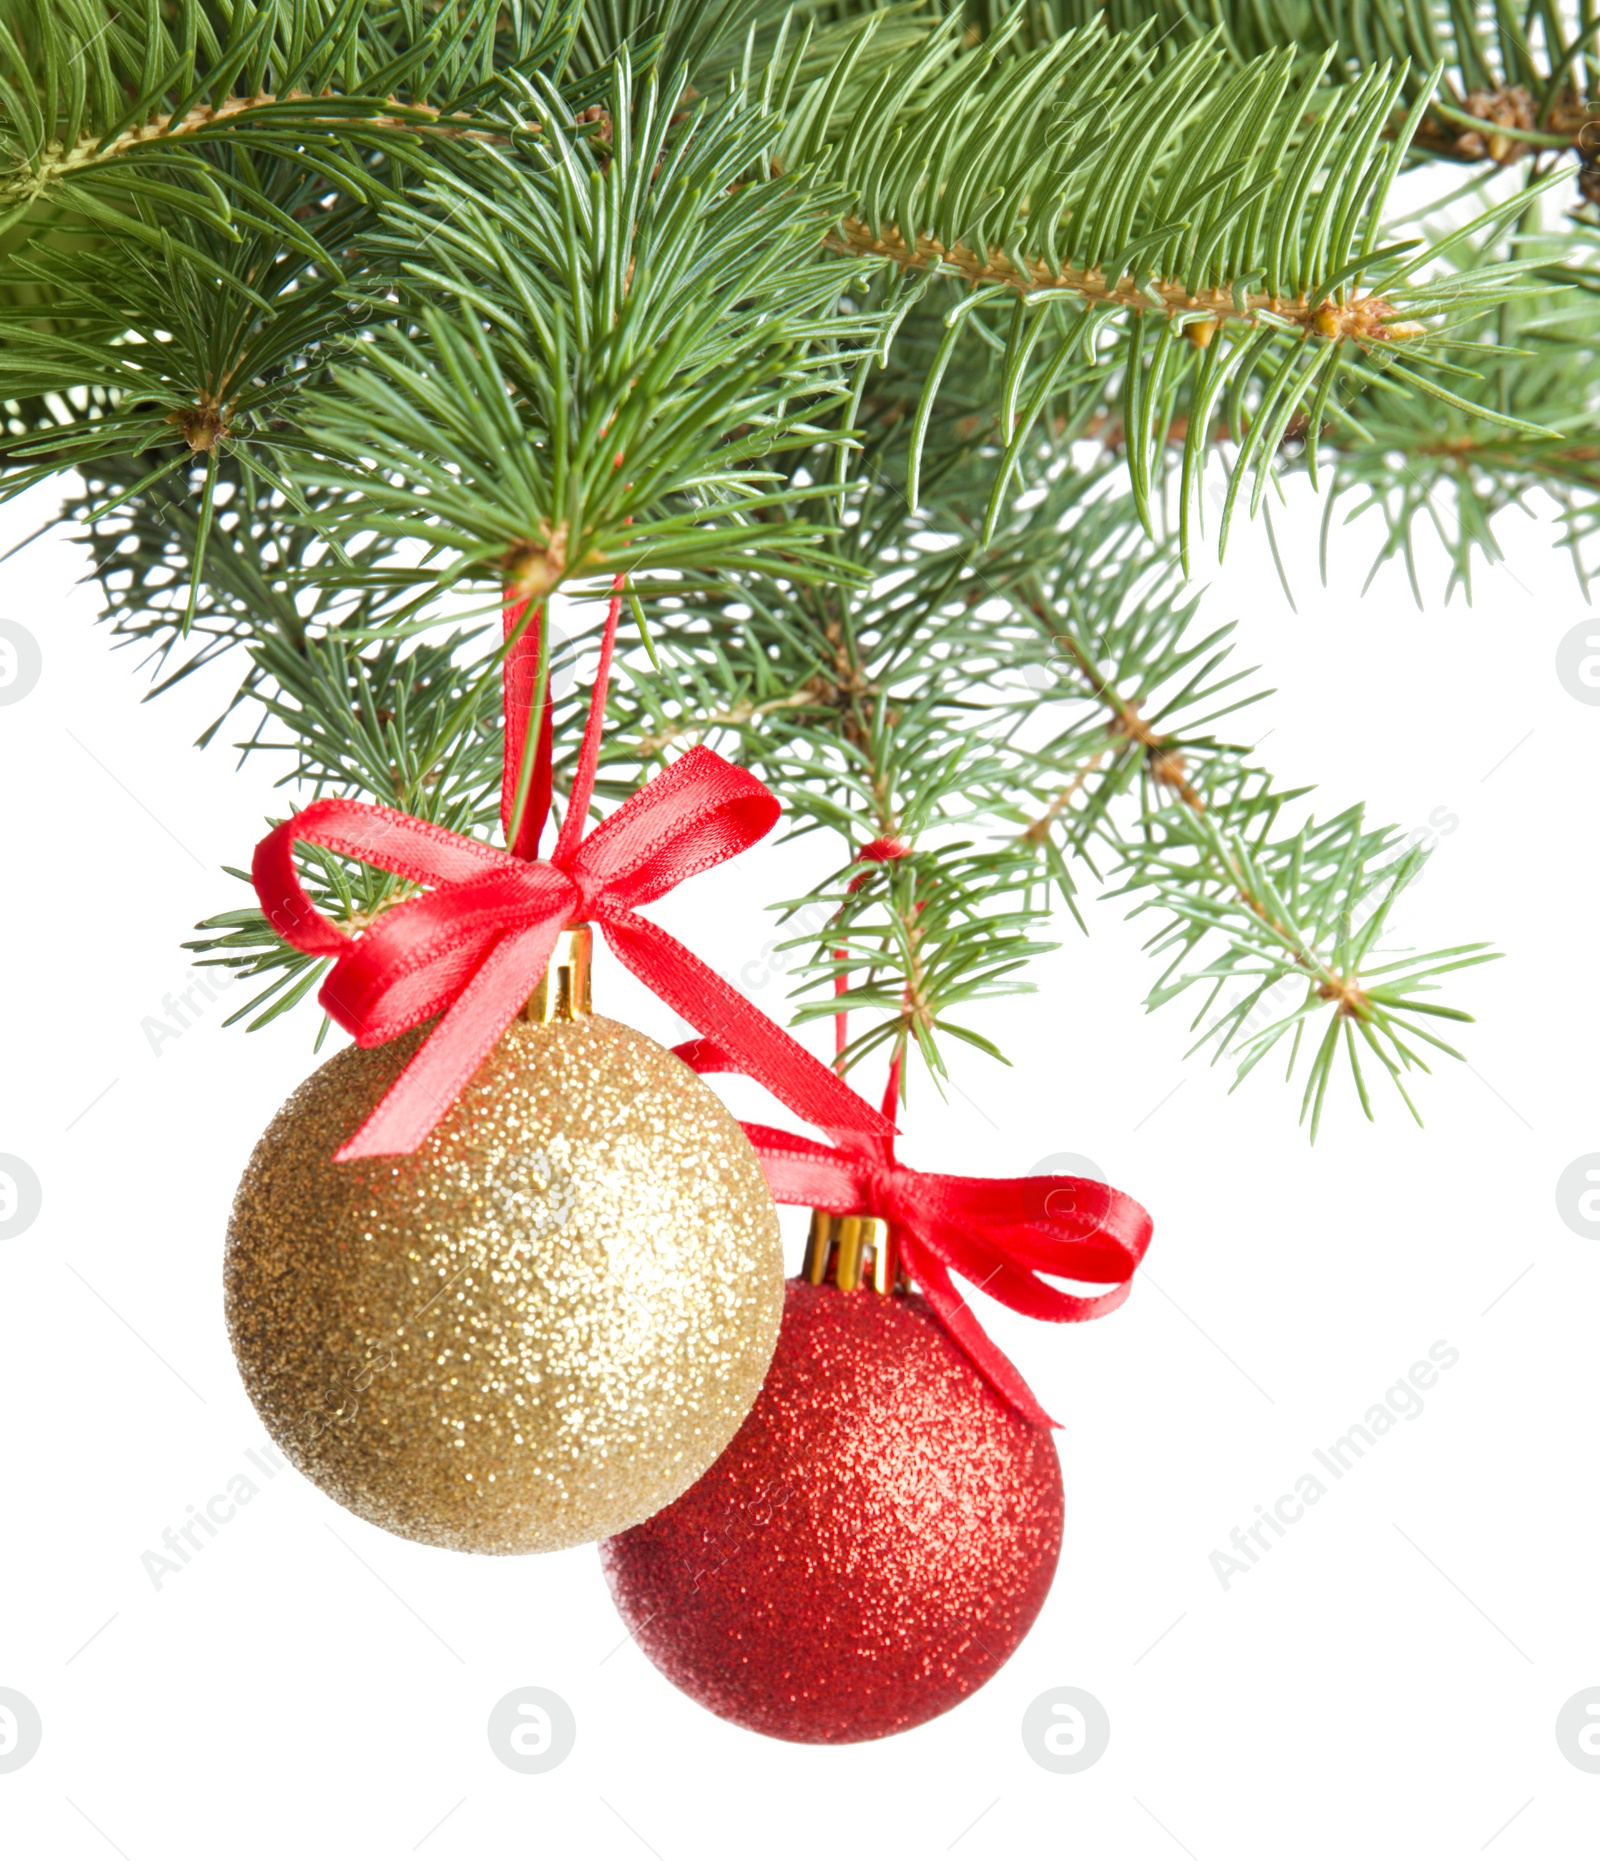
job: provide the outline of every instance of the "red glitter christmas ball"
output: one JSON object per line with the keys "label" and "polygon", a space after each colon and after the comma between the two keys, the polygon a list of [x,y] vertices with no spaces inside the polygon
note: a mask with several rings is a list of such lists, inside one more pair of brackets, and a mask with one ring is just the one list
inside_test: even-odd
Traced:
{"label": "red glitter christmas ball", "polygon": [[637,1644],[668,1679],[708,1709],[751,1730],[800,1743],[845,1743],[887,1736],[935,1718],[987,1681],[1019,1645],[1045,1600],[1058,1559],[1064,1514],[1060,1467],[1050,1432],[1017,1414],[988,1385],[920,1297],[789,1281],[779,1346],[761,1393],[729,1447],[697,1484],[664,1511],[600,1546],[613,1597]]}

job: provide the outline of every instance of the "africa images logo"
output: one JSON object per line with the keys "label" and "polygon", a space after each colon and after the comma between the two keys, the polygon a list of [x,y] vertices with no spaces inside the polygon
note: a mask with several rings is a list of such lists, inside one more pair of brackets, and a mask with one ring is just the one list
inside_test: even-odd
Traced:
{"label": "africa images logo", "polygon": [[1235,1527],[1228,1539],[1232,1550],[1213,1550],[1208,1560],[1225,1592],[1236,1577],[1246,1574],[1330,1491],[1328,1481],[1339,1482],[1401,1422],[1416,1421],[1425,1409],[1424,1395],[1436,1386],[1441,1372],[1451,1370],[1459,1361],[1459,1350],[1442,1339],[1430,1346],[1427,1359],[1417,1361],[1362,1417],[1326,1447],[1312,1449],[1317,1468],[1307,1470],[1293,1482],[1294,1491],[1281,1494],[1270,1507],[1257,1505],[1257,1517],[1244,1527]]}

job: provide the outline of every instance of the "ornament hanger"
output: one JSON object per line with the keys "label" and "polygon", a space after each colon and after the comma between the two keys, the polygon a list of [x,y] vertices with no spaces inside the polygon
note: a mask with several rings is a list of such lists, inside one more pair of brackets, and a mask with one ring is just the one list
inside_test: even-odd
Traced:
{"label": "ornament hanger", "polygon": [[[348,799],[320,800],[273,830],[256,849],[252,874],[268,922],[299,950],[336,959],[318,996],[323,1008],[364,1047],[378,1046],[437,1017],[439,1021],[362,1128],[336,1152],[336,1160],[411,1153],[422,1143],[535,992],[563,931],[593,921],[626,967],[683,1019],[728,1052],[793,1112],[815,1126],[885,1135],[893,1128],[826,1066],[667,932],[635,911],[699,872],[737,856],[771,831],[780,804],[757,778],[698,745],[655,776],[586,836],[621,600],[620,577],[611,594],[585,732],[561,829],[549,860],[536,854],[548,810],[552,702],[548,678],[527,672],[537,628],[523,625],[525,602],[507,602],[506,725],[501,796],[507,850],[384,807]],[[431,888],[388,909],[355,936],[320,912],[306,891],[293,856],[298,840],[325,847]],[[531,763],[526,769],[530,685],[542,686],[542,711]]]}

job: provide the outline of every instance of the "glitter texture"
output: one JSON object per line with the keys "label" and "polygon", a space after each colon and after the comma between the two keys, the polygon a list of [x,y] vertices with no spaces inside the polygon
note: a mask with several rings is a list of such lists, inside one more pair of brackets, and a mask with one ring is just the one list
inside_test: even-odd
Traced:
{"label": "glitter texture", "polygon": [[1050,1434],[1003,1404],[916,1294],[890,1296],[790,1281],[778,1349],[761,1394],[721,1460],[673,1506],[600,1548],[614,1600],[637,1643],[667,1678],[712,1712],[760,1733],[802,1743],[844,1743],[886,1736],[935,1718],[989,1679],[1015,1650],[1045,1600],[1058,1559],[1064,1512],[1059,1462]]}
{"label": "glitter texture", "polygon": [[592,1541],[642,1520],[682,1493],[723,1451],[748,1410],[772,1355],[783,1307],[778,1221],[757,1158],[733,1118],[690,1070],[650,1039],[594,1015],[572,1021],[514,1024],[416,1154],[333,1164],[332,1152],[359,1126],[423,1038],[420,1032],[369,1052],[349,1048],[316,1072],[284,1107],[257,1146],[239,1190],[229,1231],[225,1282],[228,1325],[246,1388],[272,1437],[302,1471],[351,1512],[401,1535],[451,1549],[504,1553],[554,1550]]}

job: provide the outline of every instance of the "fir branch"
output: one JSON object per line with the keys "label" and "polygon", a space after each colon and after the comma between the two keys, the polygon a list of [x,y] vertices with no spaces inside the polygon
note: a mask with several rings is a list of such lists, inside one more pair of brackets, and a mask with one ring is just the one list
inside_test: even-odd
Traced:
{"label": "fir branch", "polygon": [[[261,469],[296,440],[280,415],[371,322],[370,302],[385,281],[370,265],[357,280],[287,245],[276,224],[242,239],[224,239],[202,225],[191,234],[200,251],[168,241],[151,250],[137,243],[112,270],[98,249],[25,251],[11,261],[20,301],[0,308],[0,398],[18,407],[35,402],[41,410],[0,452],[7,465],[0,495],[13,496],[58,470],[144,454],[142,470],[175,469],[191,456],[246,450]],[[279,218],[314,227],[324,241],[348,248],[361,232],[362,216],[355,203],[323,204],[326,187],[286,164],[270,180],[257,168],[256,180],[271,192]]]}
{"label": "fir branch", "polygon": [[1163,68],[1142,33],[1111,40],[1092,28],[1066,34],[1040,51],[1007,57],[1013,32],[1006,28],[963,57],[953,27],[914,55],[891,63],[867,98],[840,93],[839,78],[798,100],[779,158],[797,165],[817,161],[860,203],[835,234],[841,248],[898,265],[950,269],[968,282],[1068,295],[1091,307],[1157,312],[1185,326],[1234,322],[1371,345],[1414,342],[1428,333],[1412,326],[1404,290],[1385,296],[1386,274],[1413,275],[1371,240],[1396,163],[1376,145],[1403,87],[1403,74],[1380,69],[1330,94],[1295,76],[1292,51],[1267,55],[1235,73],[1222,51],[1198,44]]}
{"label": "fir branch", "polygon": [[1152,1009],[1198,987],[1205,997],[1192,1025],[1201,1031],[1191,1053],[1211,1045],[1214,1061],[1230,1051],[1239,1058],[1236,1085],[1287,1039],[1287,1077],[1292,1075],[1314,1017],[1327,1017],[1320,1038],[1314,1036],[1300,1116],[1316,1139],[1335,1059],[1343,1047],[1365,1115],[1375,1116],[1362,1069],[1363,1051],[1383,1069],[1418,1123],[1421,1118],[1406,1086],[1407,1073],[1430,1070],[1421,1046],[1461,1058],[1423,1019],[1469,1022],[1466,1012],[1429,1000],[1444,975],[1495,959],[1481,942],[1380,960],[1379,944],[1392,911],[1428,857],[1420,847],[1403,848],[1397,829],[1366,830],[1359,807],[1276,840],[1230,832],[1203,810],[1179,805],[1146,822],[1149,839],[1127,845],[1124,893],[1142,894],[1131,915],[1155,910],[1166,919],[1146,947],[1169,960],[1147,1003]]}
{"label": "fir branch", "polygon": [[1001,1051],[964,1018],[969,1005],[1033,989],[1020,973],[1027,963],[1057,946],[1033,935],[1045,916],[1032,860],[1003,850],[981,850],[958,838],[917,849],[896,850],[888,859],[843,867],[790,910],[827,911],[826,946],[818,953],[816,933],[794,937],[779,948],[809,951],[799,992],[811,996],[794,1016],[797,1024],[847,1012],[870,1017],[869,1025],[841,1048],[838,1064],[846,1072],[885,1047],[898,1060],[914,1045],[936,1080],[948,1077],[941,1041],[952,1038],[1003,1061]]}
{"label": "fir branch", "polygon": [[[744,577],[718,610],[701,594],[661,603],[651,622],[663,669],[619,695],[616,719],[634,754],[703,734],[759,767],[799,823],[838,837],[853,858],[789,911],[803,959],[800,1018],[814,1021],[846,1007],[863,1021],[843,1061],[914,1042],[938,1072],[945,1038],[982,1040],[956,1003],[1017,986],[1052,881],[1070,901],[1079,871],[1110,861],[1121,893],[1153,893],[1172,923],[1153,943],[1170,960],[1150,999],[1159,1006],[1219,964],[1229,995],[1207,1035],[1253,1064],[1265,1037],[1260,1016],[1293,977],[1297,1025],[1324,1014],[1360,1036],[1324,1047],[1307,1121],[1318,1124],[1328,1053],[1342,1056],[1361,1086],[1360,1062],[1379,1051],[1402,1072],[1419,1058],[1408,1016],[1436,1011],[1416,999],[1440,970],[1380,949],[1389,911],[1369,915],[1392,875],[1392,834],[1364,835],[1347,820],[1275,843],[1281,813],[1296,799],[1215,730],[1262,695],[1231,662],[1231,628],[1200,626],[1167,544],[1140,540],[1135,511],[1100,480],[1063,473],[1054,448],[1039,446],[1008,526],[987,546],[975,532],[961,472],[934,458],[931,511],[913,514],[891,484],[863,491],[843,534],[875,569],[870,591],[753,593]],[[1283,876],[1297,843],[1319,886],[1337,865],[1363,937],[1341,943],[1336,910]],[[1262,905],[1274,886],[1294,903],[1282,913]],[[1195,965],[1174,982],[1173,953]],[[1233,939],[1193,953],[1207,933]],[[937,893],[950,914],[928,920]]]}
{"label": "fir branch", "polygon": [[[1113,861],[1119,890],[1161,915],[1159,1001],[1206,985],[1202,1036],[1249,1067],[1323,1016],[1304,1113],[1315,1130],[1337,1051],[1400,1076],[1420,1062],[1436,977],[1485,954],[1469,945],[1411,961],[1377,947],[1412,864],[1352,815],[1281,838],[1285,796],[1234,735],[1253,690],[1226,629],[1201,624],[1159,523],[1171,462],[1185,519],[1212,448],[1231,451],[1232,489],[1317,456],[1355,461],[1380,432],[1453,420],[1523,451],[1530,483],[1555,481],[1559,382],[1513,351],[1546,340],[1581,293],[1543,248],[1494,244],[1526,202],[1493,204],[1484,225],[1399,244],[1380,228],[1386,195],[1433,89],[1399,69],[1310,64],[1285,36],[1254,49],[1085,29],[1036,39],[1015,19],[973,43],[954,22],[913,42],[903,10],[874,21],[841,0],[807,36],[766,5],[437,8],[423,0],[266,1],[245,20],[174,7],[112,22],[72,77],[33,65],[14,123],[22,173],[48,143],[96,153],[32,198],[0,359],[13,483],[74,464],[119,636],[150,648],[163,681],[239,652],[247,752],[275,754],[286,783],[373,798],[469,832],[493,832],[500,762],[499,629],[442,618],[456,588],[542,599],[626,572],[652,645],[623,655],[602,792],[613,796],[696,739],[729,747],[779,790],[795,832],[824,836],[829,874],[792,916],[803,1020],[850,1008],[861,1028],[843,1058],[916,1046],[937,1074],[952,1038],[992,1051],[973,1006],[1023,986],[1049,904]],[[199,949],[258,978],[246,1018],[281,1013],[317,976],[246,908],[211,921]],[[313,855],[312,882],[333,916],[358,927],[405,893],[390,876]],[[65,57],[91,0],[25,0]],[[1120,432],[1119,449],[1086,474],[1073,466],[1077,437]],[[1266,1027],[1250,1018],[1282,986],[1296,996]],[[577,698],[557,710],[562,754],[571,753]]]}
{"label": "fir branch", "polygon": [[846,268],[814,260],[833,202],[788,179],[740,185],[769,127],[764,111],[737,95],[678,118],[652,81],[634,86],[625,63],[616,72],[608,111],[613,140],[596,142],[580,132],[530,140],[513,161],[487,163],[488,186],[390,214],[390,238],[423,256],[405,267],[414,284],[414,325],[380,331],[356,363],[334,367],[332,390],[305,396],[300,413],[309,441],[329,463],[297,468],[296,480],[323,503],[321,522],[340,538],[369,532],[424,545],[429,554],[415,567],[395,560],[358,577],[363,586],[432,594],[469,579],[537,600],[571,579],[720,568],[734,562],[819,574],[837,569],[813,526],[788,524],[774,509],[786,496],[762,461],[814,441],[817,418],[846,395],[845,346],[868,339],[870,326],[837,314]]}
{"label": "fir branch", "polygon": [[[1410,151],[1425,158],[1508,166],[1553,149],[1571,148],[1585,158],[1595,154],[1590,126],[1600,112],[1600,24],[1587,6],[1560,9],[1535,0],[1490,7],[1436,0],[1028,0],[1025,36],[1041,44],[1094,22],[1129,32],[1154,20],[1163,56],[1177,59],[1193,44],[1219,39],[1238,66],[1283,46],[1293,46],[1306,66],[1327,71],[1330,81],[1342,83],[1385,61],[1410,64],[1405,101],[1428,106],[1413,122],[1392,119],[1389,133],[1410,136]],[[974,0],[968,11],[986,31],[1004,30],[1011,10]]]}
{"label": "fir branch", "polygon": [[[1374,1116],[1361,1061],[1376,1059],[1417,1116],[1402,1075],[1426,1064],[1415,1042],[1461,1057],[1414,1017],[1468,1021],[1463,1011],[1423,1000],[1446,973],[1492,958],[1485,945],[1473,943],[1417,957],[1385,946],[1391,912],[1428,857],[1392,830],[1366,831],[1359,808],[1286,836],[1277,831],[1284,810],[1308,791],[1279,790],[1242,745],[1219,742],[1210,728],[1263,698],[1229,662],[1232,627],[1196,627],[1193,597],[1174,601],[1168,550],[1130,551],[1125,538],[1107,552],[1122,573],[1098,580],[1055,573],[1039,537],[1010,585],[1013,599],[1037,620],[1043,653],[1019,654],[1021,664],[1044,672],[1012,706],[1024,713],[1066,704],[1070,717],[1037,753],[1030,786],[1047,805],[1025,827],[1019,844],[1045,847],[1055,838],[1093,865],[1097,846],[1113,858],[1118,880],[1109,896],[1136,896],[1133,917],[1155,909],[1165,921],[1146,947],[1168,962],[1146,1001],[1151,1010],[1209,983],[1196,1026],[1216,1058],[1236,1053],[1242,1079],[1287,1035],[1291,1074],[1306,1033],[1324,1016],[1301,1109],[1315,1139],[1334,1061],[1343,1054],[1367,1117]],[[1114,534],[1118,504],[1105,499],[1104,521]]]}
{"label": "fir branch", "polygon": [[[1345,87],[1323,87],[1288,48],[1238,68],[1210,41],[1163,62],[1143,36],[1116,40],[1089,26],[1031,52],[1016,51],[1017,18],[968,52],[951,27],[916,55],[892,62],[863,93],[847,67],[797,99],[778,159],[816,167],[852,195],[833,242],[899,273],[919,269],[957,278],[977,291],[947,311],[947,337],[926,382],[912,436],[911,493],[918,487],[918,438],[954,348],[988,296],[1011,297],[1018,306],[1004,337],[1008,377],[1005,445],[991,489],[985,534],[998,522],[1009,482],[1045,403],[1074,370],[1120,380],[1127,459],[1144,520],[1154,522],[1150,488],[1177,398],[1190,399],[1183,482],[1194,490],[1219,407],[1250,434],[1236,456],[1222,541],[1241,485],[1253,476],[1258,507],[1276,447],[1293,424],[1362,381],[1474,407],[1438,370],[1418,371],[1418,360],[1445,361],[1456,326],[1528,288],[1525,264],[1449,268],[1453,238],[1383,244],[1381,214],[1405,149],[1383,143],[1406,74],[1375,68]],[[1185,495],[1180,522],[1189,537],[1192,497]]]}
{"label": "fir branch", "polygon": [[[1321,554],[1324,575],[1334,528],[1376,512],[1384,531],[1372,556],[1371,575],[1392,559],[1403,562],[1417,603],[1425,598],[1418,535],[1432,533],[1450,559],[1444,599],[1460,588],[1471,600],[1474,559],[1503,560],[1495,526],[1503,512],[1528,509],[1539,491],[1555,501],[1562,524],[1561,542],[1586,587],[1600,507],[1600,297],[1595,287],[1593,229],[1580,225],[1552,232],[1541,227],[1537,201],[1523,205],[1514,232],[1504,239],[1492,225],[1502,208],[1479,195],[1492,224],[1488,237],[1458,243],[1454,254],[1461,272],[1498,265],[1512,249],[1530,269],[1529,287],[1517,300],[1461,325],[1453,363],[1420,361],[1417,373],[1437,371],[1441,397],[1398,391],[1393,377],[1352,378],[1288,425],[1273,460],[1280,480],[1304,472],[1324,498]],[[1167,426],[1150,468],[1150,503],[1161,521],[1181,491],[1169,481],[1188,468],[1196,407],[1193,392],[1177,392],[1161,408]],[[1116,455],[1126,447],[1117,385],[1085,384],[1099,404],[1077,425]],[[1209,442],[1227,459],[1249,440],[1253,409],[1213,410]],[[1451,396],[1465,369],[1472,400]]]}
{"label": "fir branch", "polygon": [[210,194],[206,217],[226,228],[236,204],[253,201],[248,181],[236,174],[232,196],[211,177],[210,158],[222,146],[296,158],[361,196],[377,183],[361,152],[400,156],[420,139],[499,133],[504,123],[483,110],[500,97],[505,72],[532,71],[559,59],[570,38],[576,5],[540,6],[524,0],[470,0],[446,10],[419,0],[318,0],[217,11],[194,0],[122,10],[100,0],[15,0],[0,37],[0,233],[48,199],[134,238],[142,235],[136,207],[162,202],[174,172]]}

